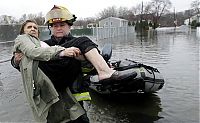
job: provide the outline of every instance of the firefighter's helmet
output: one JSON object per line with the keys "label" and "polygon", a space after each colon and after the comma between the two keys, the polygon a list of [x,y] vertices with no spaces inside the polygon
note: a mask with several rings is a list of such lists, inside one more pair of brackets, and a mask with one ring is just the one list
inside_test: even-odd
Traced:
{"label": "firefighter's helmet", "polygon": [[70,25],[73,25],[73,22],[77,20],[76,19],[77,17],[70,12],[69,11],[68,9],[62,6],[60,6],[54,5],[54,7],[46,14],[45,21],[45,25],[46,23],[48,24],[52,24],[58,22],[66,22]]}

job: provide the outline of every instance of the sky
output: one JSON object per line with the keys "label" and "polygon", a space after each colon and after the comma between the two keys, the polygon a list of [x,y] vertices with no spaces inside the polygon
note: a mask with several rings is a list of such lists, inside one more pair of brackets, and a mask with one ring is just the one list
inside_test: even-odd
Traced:
{"label": "sky", "polygon": [[[64,6],[68,8],[70,12],[74,14],[79,18],[96,17],[98,14],[100,12],[106,8],[113,6],[120,7],[126,7],[130,9],[132,7],[136,6],[137,4],[141,4],[142,1],[145,3],[151,1],[151,0],[15,0],[17,1],[11,0],[4,0],[0,5],[0,15],[5,15],[12,16],[16,18],[20,18],[23,14],[28,14],[32,13],[33,14],[37,14],[41,12],[43,13],[43,17],[53,6],[54,5],[60,5]],[[172,9],[175,8],[177,12],[186,10],[190,8],[191,1],[194,1],[192,0],[170,0],[172,3]]]}

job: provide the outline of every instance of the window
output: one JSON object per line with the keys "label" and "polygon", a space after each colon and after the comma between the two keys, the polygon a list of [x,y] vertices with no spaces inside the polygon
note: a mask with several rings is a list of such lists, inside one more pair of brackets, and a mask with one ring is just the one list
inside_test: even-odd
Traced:
{"label": "window", "polygon": [[109,25],[108,24],[108,22],[105,22],[105,26]]}

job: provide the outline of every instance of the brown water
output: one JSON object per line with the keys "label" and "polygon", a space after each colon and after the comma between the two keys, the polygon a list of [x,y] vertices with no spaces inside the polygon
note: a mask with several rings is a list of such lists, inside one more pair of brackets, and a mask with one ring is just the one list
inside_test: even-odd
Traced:
{"label": "brown water", "polygon": [[[148,37],[142,38],[136,35],[132,35],[110,39],[98,41],[99,46],[102,47],[107,42],[112,43],[113,47],[113,51],[112,60],[118,60],[128,58],[158,68],[165,78],[166,83],[161,90],[154,94],[148,95],[139,94],[112,97],[110,96],[103,96],[96,94],[98,93],[91,92],[92,100],[90,103],[86,103],[88,114],[92,123],[169,123],[199,123],[199,43],[200,39],[197,38],[195,32],[178,32],[174,33],[166,30],[158,33],[157,37]],[[10,66],[10,62],[0,63],[0,122],[31,122],[33,119],[30,109],[26,101],[19,72]],[[5,61],[11,57],[11,48],[12,44],[4,44],[0,43],[0,61]]]}

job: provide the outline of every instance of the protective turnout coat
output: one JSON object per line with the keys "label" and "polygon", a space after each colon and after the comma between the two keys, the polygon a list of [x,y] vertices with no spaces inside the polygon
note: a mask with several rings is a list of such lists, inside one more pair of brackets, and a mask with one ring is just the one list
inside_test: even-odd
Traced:
{"label": "protective turnout coat", "polygon": [[20,63],[20,69],[22,77],[26,96],[31,108],[33,112],[33,114],[37,122],[47,122],[46,120],[48,113],[49,108],[55,103],[59,100],[57,92],[49,78],[42,72],[38,66],[39,61],[48,61],[48,60],[56,58],[58,53],[64,49],[63,47],[53,46],[55,47],[41,48],[40,45],[40,41],[36,38],[27,34],[23,34],[25,35],[20,35],[16,38],[14,46],[14,52],[22,52],[24,55]]}

